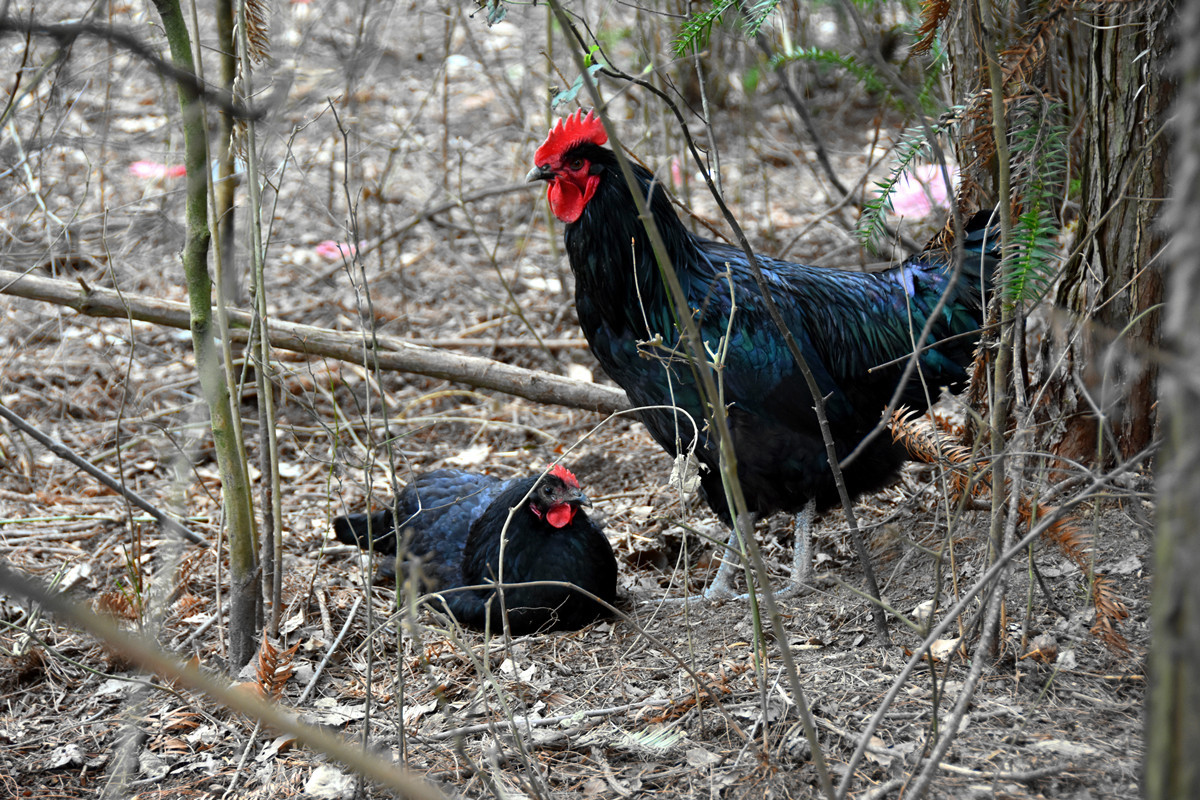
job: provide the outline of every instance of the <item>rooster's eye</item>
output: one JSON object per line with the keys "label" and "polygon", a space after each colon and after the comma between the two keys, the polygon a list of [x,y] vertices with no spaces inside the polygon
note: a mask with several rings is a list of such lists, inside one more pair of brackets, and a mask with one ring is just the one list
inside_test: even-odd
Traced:
{"label": "rooster's eye", "polygon": [[581,169],[585,166],[585,160],[581,158],[575,158],[569,162],[568,169],[572,171],[577,171]]}

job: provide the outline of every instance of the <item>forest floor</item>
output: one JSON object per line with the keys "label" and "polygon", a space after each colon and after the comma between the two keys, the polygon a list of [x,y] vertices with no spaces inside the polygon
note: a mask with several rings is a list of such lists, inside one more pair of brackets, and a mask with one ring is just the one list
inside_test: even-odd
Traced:
{"label": "forest floor", "polygon": [[[716,570],[712,548],[684,528],[725,535],[706,507],[670,488],[670,461],[636,422],[411,374],[373,372],[356,364],[277,351],[274,369],[282,479],[283,584],[281,704],[354,740],[368,721],[371,746],[453,796],[813,797],[820,785],[780,653],[791,653],[835,785],[889,688],[900,685],[850,783],[852,797],[896,797],[924,761],[964,687],[976,641],[977,603],[941,638],[934,661],[898,678],[924,636],[890,614],[891,642],[877,641],[840,511],[817,524],[817,590],[779,603],[788,640],[758,635],[746,601],[668,603],[701,592]],[[276,16],[273,97],[284,98],[261,122],[268,178],[266,298],[274,318],[351,332],[375,330],[425,345],[607,384],[581,339],[558,223],[548,218],[542,192],[519,185],[547,125],[543,9],[526,9],[490,30],[479,19],[418,3],[407,11],[332,3],[319,14],[297,3]],[[129,319],[104,319],[0,294],[0,403],[160,507],[177,511],[210,544],[180,547],[138,510],[10,425],[0,421],[0,553],[5,561],[133,628],[152,629],[163,649],[222,672],[227,559],[218,555],[220,485],[187,332]],[[931,786],[935,798],[1128,798],[1138,794],[1153,507],[1133,490],[1090,498],[1074,512],[1096,566],[1130,613],[1119,627],[1129,650],[1112,650],[1089,632],[1095,618],[1086,577],[1055,547],[1039,541],[1009,572],[998,659],[988,665]],[[119,652],[11,595],[0,598],[0,796],[174,798],[299,796],[325,758],[132,664]],[[20,104],[0,143],[3,195],[0,269],[164,300],[186,300],[178,258],[183,239],[183,181],[137,163],[180,164],[176,94],[120,48],[84,39]],[[372,585],[370,564],[328,538],[331,517],[381,502],[414,474],[449,465],[514,477],[560,458],[580,477],[619,559],[622,614],[575,632],[507,638],[451,630],[426,609],[398,620],[392,586]],[[753,49],[713,44],[724,70],[709,88],[725,193],[757,250],[813,263],[870,266],[850,235],[855,208],[837,209],[801,128],[768,74],[747,94]],[[895,486],[855,506],[889,607],[907,616],[936,597],[935,621],[986,569],[989,513],[972,511],[948,526],[937,469],[911,465]],[[805,88],[836,168],[848,184],[881,178],[899,122],[847,81],[814,72]],[[630,149],[666,175],[688,159],[672,123],[649,95],[627,89],[612,107]],[[665,22],[628,11],[603,25],[614,61],[632,73]],[[776,587],[785,582],[791,551],[790,521],[777,516],[758,535]],[[682,166],[674,189],[703,220],[720,219],[691,169]],[[251,381],[240,398],[251,460],[257,465],[260,398]],[[122,6],[112,22],[149,33],[147,11]],[[918,241],[941,224],[937,213],[904,231]],[[122,752],[137,759],[128,785],[114,782]],[[37,41],[31,63],[43,63],[54,43]]]}

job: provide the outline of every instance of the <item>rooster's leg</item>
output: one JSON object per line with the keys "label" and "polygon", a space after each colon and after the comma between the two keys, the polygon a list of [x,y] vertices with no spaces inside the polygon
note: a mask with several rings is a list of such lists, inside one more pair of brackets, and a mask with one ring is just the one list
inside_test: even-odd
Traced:
{"label": "rooster's leg", "polygon": [[795,516],[794,543],[791,583],[776,595],[786,597],[807,592],[811,588],[813,570],[811,548],[811,536],[815,513],[815,500],[810,499],[799,513]]}
{"label": "rooster's leg", "polygon": [[812,590],[811,532],[815,516],[815,500],[809,500],[795,518],[791,580],[773,593],[776,599],[784,599],[806,594]]}
{"label": "rooster's leg", "polygon": [[[794,543],[791,581],[774,593],[777,600],[805,594],[811,591],[812,579],[811,535],[815,514],[815,501],[810,500],[795,517]],[[734,554],[740,552],[737,531],[732,531],[717,575],[705,594],[706,599],[747,599],[749,594],[735,595],[733,585],[733,578],[736,561]],[[755,518],[751,515],[746,515],[738,521],[744,537],[753,535]]]}
{"label": "rooster's leg", "polygon": [[[721,564],[713,581],[704,594],[705,598],[710,600],[746,597],[736,595],[733,585],[735,570],[740,560],[737,555],[743,552],[739,540],[737,527],[731,532],[721,557]],[[743,537],[754,536],[755,515],[748,513],[738,517],[737,526],[741,531]]]}

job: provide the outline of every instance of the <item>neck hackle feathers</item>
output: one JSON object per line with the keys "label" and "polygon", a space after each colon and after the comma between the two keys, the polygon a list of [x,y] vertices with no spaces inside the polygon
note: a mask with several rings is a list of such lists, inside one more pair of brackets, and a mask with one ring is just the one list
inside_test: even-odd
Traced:
{"label": "neck hackle feathers", "polygon": [[594,111],[588,111],[586,115],[581,109],[564,118],[560,118],[556,124],[551,128],[545,141],[535,153],[535,164],[542,165],[578,145],[586,142],[601,146],[607,143],[608,138],[601,121]]}

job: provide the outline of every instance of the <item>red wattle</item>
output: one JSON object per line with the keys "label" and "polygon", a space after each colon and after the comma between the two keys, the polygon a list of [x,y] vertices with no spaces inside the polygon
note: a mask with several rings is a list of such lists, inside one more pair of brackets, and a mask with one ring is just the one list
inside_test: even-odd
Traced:
{"label": "red wattle", "polygon": [[594,194],[599,184],[599,176],[588,176],[582,190],[578,183],[570,179],[561,177],[556,178],[549,183],[547,190],[547,197],[552,211],[559,220],[565,223],[575,222],[581,215],[587,203]]}
{"label": "red wattle", "polygon": [[551,506],[546,515],[546,521],[552,526],[556,528],[563,528],[571,522],[575,514],[575,509],[571,504],[560,503]]}
{"label": "red wattle", "polygon": [[548,200],[552,211],[557,218],[564,223],[574,222],[582,214],[583,206],[578,188],[575,184],[560,179],[552,181],[549,185],[547,191]]}

